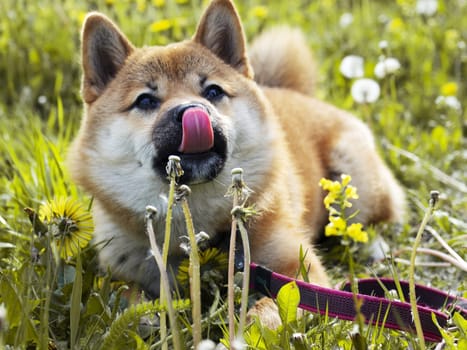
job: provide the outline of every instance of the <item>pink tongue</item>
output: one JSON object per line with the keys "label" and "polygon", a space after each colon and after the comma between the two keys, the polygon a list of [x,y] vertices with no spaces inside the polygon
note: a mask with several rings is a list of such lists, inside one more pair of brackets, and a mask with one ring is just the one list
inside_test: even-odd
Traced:
{"label": "pink tongue", "polygon": [[185,111],[182,117],[182,127],[183,131],[182,140],[178,150],[183,153],[200,153],[205,152],[212,148],[214,143],[214,139],[213,130],[209,116],[205,110],[201,108],[196,107],[190,108]]}

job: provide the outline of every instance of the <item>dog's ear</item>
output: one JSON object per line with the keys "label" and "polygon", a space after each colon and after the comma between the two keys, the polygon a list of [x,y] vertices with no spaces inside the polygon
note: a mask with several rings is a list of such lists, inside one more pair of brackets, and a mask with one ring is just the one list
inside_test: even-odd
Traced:
{"label": "dog's ear", "polygon": [[245,37],[239,16],[232,2],[228,0],[213,0],[206,10],[198,26],[196,33],[194,37],[194,41],[199,43],[206,47],[225,62],[246,76],[251,78],[253,75],[252,70],[249,64],[246,52],[246,42]]}
{"label": "dog's ear", "polygon": [[133,46],[114,24],[106,17],[99,13],[94,12],[88,14],[83,25],[82,36],[82,55],[83,77],[82,94],[83,98],[86,103],[92,103],[103,91],[109,82],[113,79],[124,63],[129,54],[134,50]]}

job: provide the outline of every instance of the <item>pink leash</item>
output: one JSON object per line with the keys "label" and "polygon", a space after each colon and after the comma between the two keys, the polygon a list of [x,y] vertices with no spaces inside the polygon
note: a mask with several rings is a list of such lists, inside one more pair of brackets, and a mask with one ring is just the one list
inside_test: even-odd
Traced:
{"label": "pink leash", "polygon": [[[356,316],[353,297],[349,283],[346,284],[343,290],[327,288],[297,280],[274,272],[253,262],[250,266],[250,288],[269,296],[275,298],[280,288],[285,284],[291,281],[295,281],[300,291],[300,308],[316,313],[324,314],[344,320],[354,320]],[[388,328],[405,331],[414,332],[415,328],[412,317],[410,303],[386,299],[385,291],[396,290],[396,283],[391,279],[381,278],[359,279],[357,297],[364,301],[360,311],[364,315],[366,322]],[[457,311],[467,318],[467,299],[447,294],[437,289],[416,285],[416,292],[418,303],[418,311],[426,341],[439,342],[443,339],[440,332],[432,318],[433,314],[438,324],[442,329],[446,327],[449,316],[439,310],[443,309]],[[400,286],[404,295],[405,300],[409,300],[409,286],[407,282],[399,281]],[[387,312],[385,323],[383,319]]]}

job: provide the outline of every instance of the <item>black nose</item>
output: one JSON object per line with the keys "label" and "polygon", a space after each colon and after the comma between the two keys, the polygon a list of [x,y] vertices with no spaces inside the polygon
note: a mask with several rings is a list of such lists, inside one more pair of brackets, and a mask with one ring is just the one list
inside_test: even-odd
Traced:
{"label": "black nose", "polygon": [[204,105],[197,103],[186,103],[188,104],[184,104],[174,107],[171,111],[170,109],[169,114],[171,114],[173,118],[176,122],[181,123],[182,121],[184,112],[188,109],[193,108],[202,108],[204,109],[210,114],[208,109]]}

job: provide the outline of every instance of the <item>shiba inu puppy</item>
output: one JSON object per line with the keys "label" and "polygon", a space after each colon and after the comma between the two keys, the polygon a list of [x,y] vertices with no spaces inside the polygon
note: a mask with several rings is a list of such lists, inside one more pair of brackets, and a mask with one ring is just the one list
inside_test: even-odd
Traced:
{"label": "shiba inu puppy", "polygon": [[[311,96],[314,85],[313,63],[302,34],[296,30],[281,28],[266,32],[254,41],[248,55],[244,33],[232,1],[214,0],[206,10],[192,39],[166,46],[136,48],[108,18],[96,12],[87,15],[82,33],[83,96],[85,111],[80,130],[69,152],[69,164],[75,181],[94,196],[95,241],[106,242],[99,253],[101,266],[110,267],[115,277],[138,283],[151,298],[159,295],[159,272],[149,252],[149,243],[145,228],[145,207],[152,204],[158,211],[153,222],[158,242],[162,243],[167,209],[168,180],[165,168],[170,155],[179,155],[184,172],[179,182],[190,185],[192,193],[188,198],[196,230],[208,233],[212,239],[226,238],[230,229],[232,202],[224,196],[231,181],[231,169],[243,167],[246,182],[254,192],[251,199],[260,212],[249,224],[252,260],[282,274],[297,276],[300,246],[306,251],[310,282],[329,285],[326,274],[312,246],[313,241],[326,223],[327,217],[322,201],[324,194],[318,185],[320,178],[350,174],[360,196],[353,209],[359,209],[358,220],[363,223],[400,220],[403,214],[404,200],[403,192],[375,150],[372,134],[364,124],[353,116]],[[173,219],[169,263],[173,271],[185,255],[180,248],[180,238],[186,234],[182,211],[176,206]],[[259,315],[268,313],[268,306],[257,305]]]}

